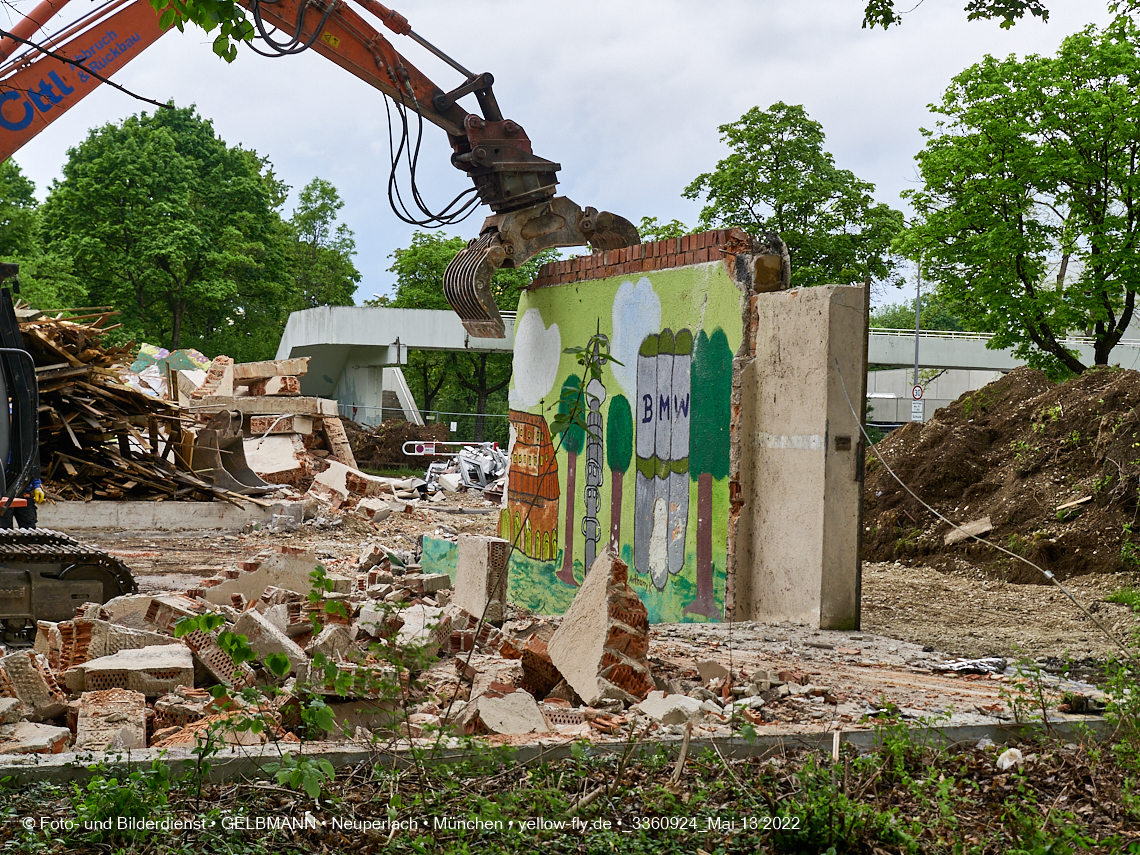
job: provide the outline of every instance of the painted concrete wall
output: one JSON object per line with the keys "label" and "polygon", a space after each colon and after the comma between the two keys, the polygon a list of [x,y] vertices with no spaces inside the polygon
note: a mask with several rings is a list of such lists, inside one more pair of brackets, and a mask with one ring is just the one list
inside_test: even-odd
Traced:
{"label": "painted concrete wall", "polygon": [[[511,474],[498,534],[519,544],[511,560],[510,600],[543,613],[565,612],[597,553],[610,544],[630,567],[629,576],[655,622],[721,620],[725,594],[732,357],[741,344],[745,295],[720,261],[539,288],[522,295],[515,329],[514,374],[510,391],[512,427]],[[565,348],[584,347],[596,333],[606,336],[598,355],[606,360],[600,380],[589,383],[585,415],[589,429],[572,428],[560,437],[551,435],[550,424],[558,412],[563,391],[577,388],[584,369]]]}

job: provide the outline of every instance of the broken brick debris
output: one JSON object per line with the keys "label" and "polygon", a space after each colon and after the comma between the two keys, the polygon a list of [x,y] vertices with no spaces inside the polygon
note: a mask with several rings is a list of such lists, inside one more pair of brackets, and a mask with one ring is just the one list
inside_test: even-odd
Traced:
{"label": "broken brick debris", "polygon": [[601,700],[617,698],[628,704],[643,700],[654,687],[647,659],[649,637],[647,609],[627,582],[628,566],[606,550],[595,561],[549,644],[550,661],[586,703],[594,707]]}

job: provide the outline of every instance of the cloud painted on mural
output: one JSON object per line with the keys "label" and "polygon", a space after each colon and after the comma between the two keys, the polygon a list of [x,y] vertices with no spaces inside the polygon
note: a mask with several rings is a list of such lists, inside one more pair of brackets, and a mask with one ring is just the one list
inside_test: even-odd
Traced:
{"label": "cloud painted on mural", "polygon": [[648,278],[643,277],[635,284],[630,281],[623,282],[614,298],[612,312],[613,338],[611,345],[611,353],[622,365],[610,364],[611,371],[627,396],[632,399],[637,395],[637,360],[639,348],[647,335],[660,332],[662,324],[662,304]]}
{"label": "cloud painted on mural", "polygon": [[556,323],[547,328],[538,309],[528,309],[518,321],[515,328],[513,371],[514,388],[510,391],[509,400],[512,407],[522,409],[534,407],[554,388],[562,349],[560,331]]}

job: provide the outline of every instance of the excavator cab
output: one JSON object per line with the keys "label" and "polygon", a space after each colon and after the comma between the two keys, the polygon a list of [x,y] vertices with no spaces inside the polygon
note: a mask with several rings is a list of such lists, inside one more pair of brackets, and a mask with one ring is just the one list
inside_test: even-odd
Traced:
{"label": "excavator cab", "polygon": [[[102,603],[118,595],[137,592],[137,585],[129,570],[121,562],[92,545],[84,544],[60,532],[37,528],[22,529],[0,529],[0,618],[4,625],[4,643],[10,646],[26,646],[38,620],[61,621],[73,618],[77,607],[89,602]],[[15,313],[12,287],[3,287],[19,273],[17,264],[0,264],[0,402],[7,398],[8,408],[0,410],[0,511],[25,505],[24,494],[32,478],[39,475],[39,406],[35,364],[25,348]]]}

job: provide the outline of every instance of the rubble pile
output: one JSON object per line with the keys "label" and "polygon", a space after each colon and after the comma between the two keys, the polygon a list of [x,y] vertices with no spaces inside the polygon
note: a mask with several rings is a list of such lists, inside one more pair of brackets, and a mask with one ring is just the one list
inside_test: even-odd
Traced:
{"label": "rubble pile", "polygon": [[406,468],[425,471],[435,459],[427,455],[416,456],[403,454],[403,445],[408,442],[445,442],[451,437],[447,424],[433,423],[418,425],[405,421],[389,420],[374,428],[369,428],[345,419],[344,425],[360,468],[378,470]]}
{"label": "rubble pile", "polygon": [[209,500],[225,494],[193,474],[189,467],[182,465],[176,452],[182,440],[186,421],[176,404],[155,399],[124,383],[119,376],[130,359],[129,346],[104,345],[103,337],[116,326],[106,326],[114,312],[104,312],[93,317],[49,318],[22,309],[21,330],[25,346],[35,362],[40,404],[40,454],[46,491],[55,498],[78,500],[107,499],[180,499]]}
{"label": "rubble pile", "polygon": [[[626,565],[606,552],[595,561],[569,613],[561,621],[509,614],[497,578],[504,541],[465,534],[462,572],[467,578],[464,602],[500,615],[494,625],[457,603],[449,575],[419,573],[404,553],[375,542],[364,543],[358,555],[318,563],[317,555],[286,547],[273,548],[182,593],[131,595],[79,607],[71,621],[38,623],[34,647],[0,657],[0,753],[50,753],[192,746],[209,731],[233,745],[299,739],[301,704],[315,694],[326,702],[341,734],[367,740],[429,737],[439,732],[506,737],[540,734],[558,738],[615,735],[631,727],[655,729],[692,724],[712,732],[728,726],[735,709],[749,720],[762,721],[763,694],[795,694],[765,671],[739,690],[743,676],[708,662],[686,679],[665,680],[650,673],[647,613],[626,581]],[[245,637],[255,659],[238,665],[223,647],[222,629]],[[178,638],[178,622],[209,613],[222,615],[226,624],[209,633],[200,626]],[[288,664],[286,675],[265,665],[279,653]],[[262,721],[262,727],[248,728],[250,716]]]}

